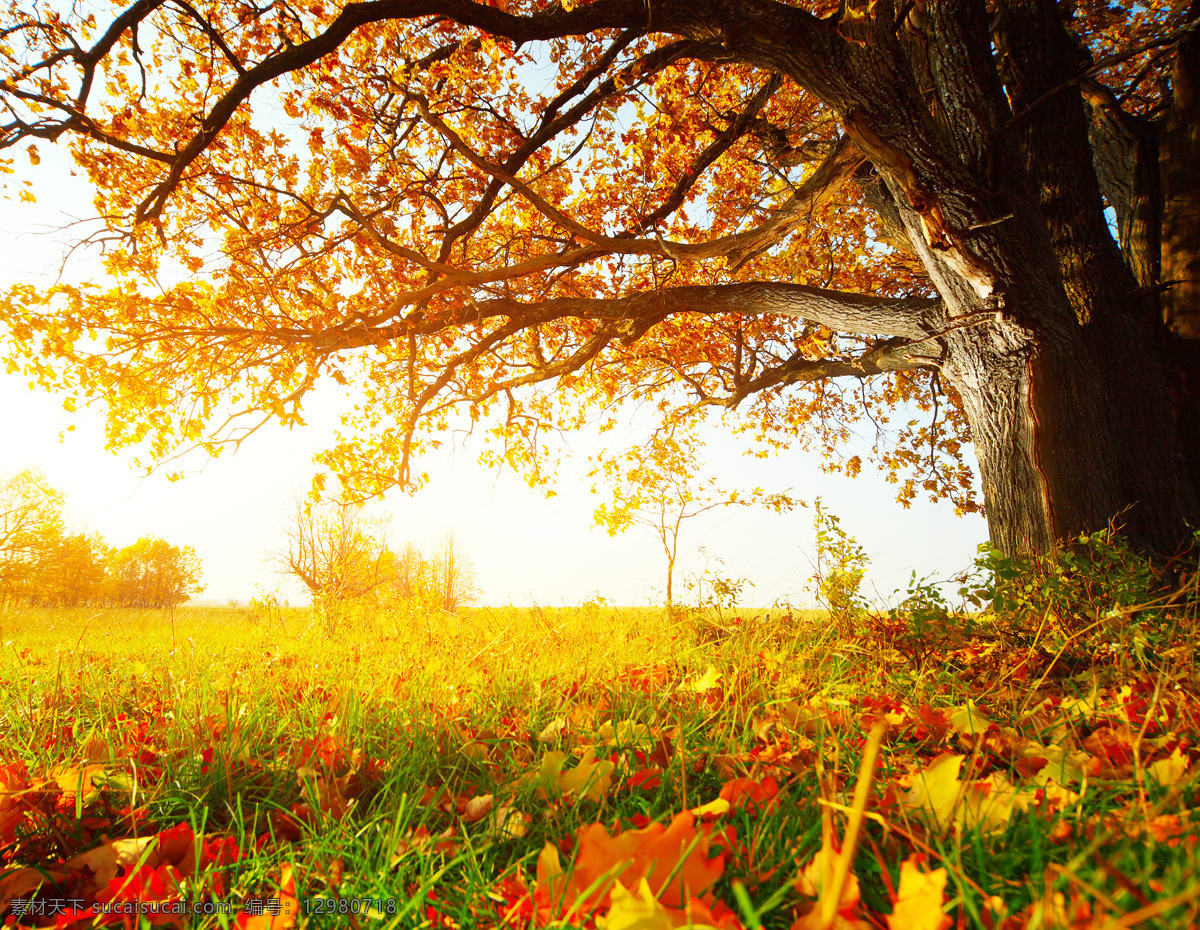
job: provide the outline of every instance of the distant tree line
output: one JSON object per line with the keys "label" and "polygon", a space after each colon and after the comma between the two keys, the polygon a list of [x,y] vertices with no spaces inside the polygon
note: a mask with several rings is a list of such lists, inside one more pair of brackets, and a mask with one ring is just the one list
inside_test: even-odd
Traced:
{"label": "distant tree line", "polygon": [[156,537],[145,537],[123,548],[111,547],[99,533],[68,533],[63,515],[64,497],[36,472],[28,470],[0,477],[0,608],[22,604],[57,607],[95,606],[161,608],[177,606],[202,590],[200,561],[192,547],[181,548]]}

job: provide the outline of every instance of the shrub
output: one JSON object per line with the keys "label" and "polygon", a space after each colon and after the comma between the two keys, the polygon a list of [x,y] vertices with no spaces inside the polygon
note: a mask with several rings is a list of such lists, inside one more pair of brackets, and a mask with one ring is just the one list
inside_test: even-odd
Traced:
{"label": "shrub", "polygon": [[853,537],[848,535],[841,527],[839,518],[824,509],[821,499],[817,498],[814,503],[815,510],[814,523],[816,530],[816,566],[810,581],[820,603],[829,611],[831,619],[836,626],[845,629],[864,617],[868,604],[859,591],[869,563],[868,557]]}

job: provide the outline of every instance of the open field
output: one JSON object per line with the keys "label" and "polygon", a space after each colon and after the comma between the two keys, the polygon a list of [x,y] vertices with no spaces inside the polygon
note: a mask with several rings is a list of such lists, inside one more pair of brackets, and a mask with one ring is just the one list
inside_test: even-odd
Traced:
{"label": "open field", "polygon": [[155,611],[9,611],[0,618],[0,911],[7,926],[91,926],[98,910],[107,925],[214,927],[793,927],[1187,927],[1200,922],[1197,870],[1197,684],[1194,596],[1159,610],[1124,610],[1101,622],[1047,609],[1039,624],[989,616],[932,623],[915,608],[836,624],[827,616],[739,617],[604,607],[351,615],[330,637],[307,611],[220,608]]}

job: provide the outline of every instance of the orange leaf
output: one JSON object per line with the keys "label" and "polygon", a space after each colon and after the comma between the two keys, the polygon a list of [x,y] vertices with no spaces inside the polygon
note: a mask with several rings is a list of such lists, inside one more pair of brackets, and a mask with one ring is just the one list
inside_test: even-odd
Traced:
{"label": "orange leaf", "polygon": [[23,762],[16,762],[8,765],[0,766],[0,846],[12,843],[15,839],[17,827],[23,818],[27,807],[26,793],[32,789]]}
{"label": "orange leaf", "polygon": [[748,778],[736,778],[729,781],[722,787],[719,797],[729,802],[730,807],[735,809],[744,807],[753,812],[774,810],[778,805],[778,784],[774,777],[768,776],[759,781]]}
{"label": "orange leaf", "polygon": [[693,897],[706,904],[712,904],[711,888],[725,870],[723,854],[708,858],[711,828],[696,829],[694,816],[688,811],[676,815],[668,827],[654,823],[643,829],[626,831],[611,837],[602,825],[594,824],[577,831],[577,855],[570,873],[563,869],[554,846],[548,842],[538,858],[535,900],[558,916],[585,915],[610,904],[610,893],[618,880],[625,890],[636,889],[643,878],[660,904],[671,909],[680,909]]}
{"label": "orange leaf", "polygon": [[467,823],[475,823],[487,816],[494,807],[494,798],[492,794],[472,797],[466,804],[462,814],[462,819]]}
{"label": "orange leaf", "polygon": [[273,895],[248,898],[243,902],[243,912],[239,914],[234,925],[239,930],[289,930],[295,926],[299,907],[291,864],[283,864],[281,868],[281,876],[278,890]]}
{"label": "orange leaf", "polygon": [[[851,872],[847,876],[841,892],[833,923],[823,927],[821,921],[821,908],[817,906],[793,923],[791,930],[867,930],[870,925],[857,918],[860,901],[860,891],[858,878]],[[816,854],[802,872],[794,886],[802,893],[819,899],[827,881],[831,879],[838,853],[831,845],[824,845]]]}

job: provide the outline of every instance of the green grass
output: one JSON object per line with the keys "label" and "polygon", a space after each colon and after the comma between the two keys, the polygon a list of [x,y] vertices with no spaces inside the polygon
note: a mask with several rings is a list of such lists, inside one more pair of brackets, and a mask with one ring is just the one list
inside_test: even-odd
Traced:
{"label": "green grass", "polygon": [[[887,927],[906,862],[946,880],[941,906],[954,926],[1189,926],[1199,919],[1196,886],[1197,720],[1194,619],[1185,608],[1134,625],[1127,616],[1081,637],[1071,618],[1051,618],[1032,634],[1026,622],[948,621],[932,629],[902,613],[836,625],[820,614],[707,616],[591,605],[566,609],[351,612],[331,637],[307,610],[178,609],[174,615],[134,610],[8,611],[0,619],[0,901],[102,896],[232,903],[239,917],[191,916],[177,926],[258,926],[243,913],[248,896],[275,896],[288,871],[295,881],[297,927],[598,926],[612,902],[606,866],[636,893],[637,849],[678,838],[650,886],[668,904],[673,880],[683,879],[720,926],[815,927],[814,889],[801,878],[824,844],[841,845],[868,733],[879,718],[889,722],[851,869],[860,889],[844,917]],[[960,779],[936,784],[938,763],[953,755]],[[730,809],[680,817],[724,793]],[[368,913],[324,913],[338,904]],[[566,874],[554,879],[553,854]]]}

